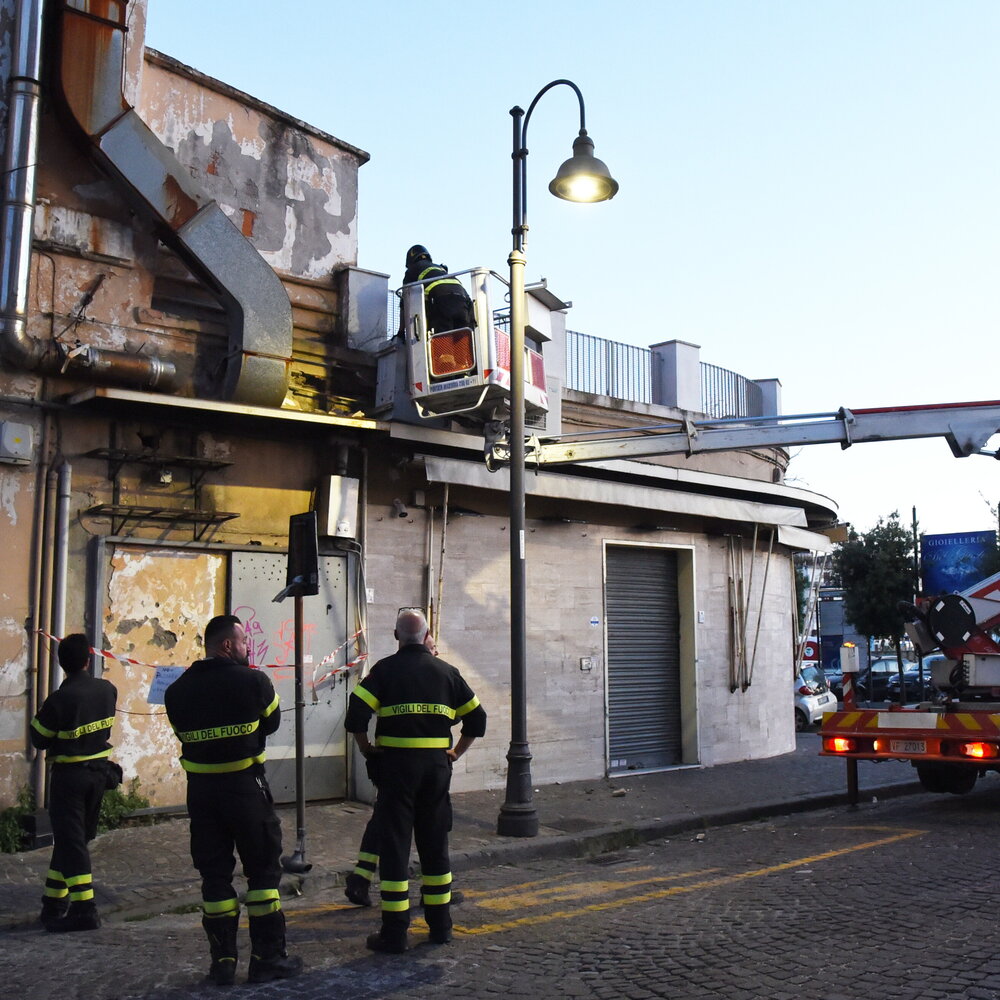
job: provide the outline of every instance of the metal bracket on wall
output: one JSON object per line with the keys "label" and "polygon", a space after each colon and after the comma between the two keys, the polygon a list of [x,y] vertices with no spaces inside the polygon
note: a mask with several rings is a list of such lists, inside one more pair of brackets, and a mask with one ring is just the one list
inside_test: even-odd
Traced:
{"label": "metal bracket on wall", "polygon": [[[200,507],[200,487],[206,473],[228,467],[232,462],[200,458],[192,456],[164,456],[146,451],[134,452],[114,447],[95,449],[86,453],[86,457],[107,459],[108,465],[107,479],[113,483],[113,503],[94,505],[83,512],[89,515],[110,517],[113,535],[122,534],[128,525],[135,527],[145,524],[168,524],[168,530],[187,525],[191,526],[194,540],[200,541],[211,527],[239,517],[235,512],[205,510]],[[122,468],[130,464],[165,470],[186,470],[188,474],[188,488],[194,497],[194,507],[121,503],[119,479]]]}
{"label": "metal bracket on wall", "polygon": [[122,535],[127,524],[132,523],[135,528],[141,524],[166,523],[171,528],[186,525],[192,525],[193,538],[197,541],[202,539],[209,528],[241,516],[235,512],[213,511],[181,507],[160,507],[126,504],[100,504],[87,509],[84,513],[88,515],[110,517],[112,524],[112,535]]}

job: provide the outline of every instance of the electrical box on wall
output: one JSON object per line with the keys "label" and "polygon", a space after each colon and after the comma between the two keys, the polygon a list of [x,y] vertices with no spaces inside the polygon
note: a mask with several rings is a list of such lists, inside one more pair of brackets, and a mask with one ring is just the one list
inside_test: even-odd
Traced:
{"label": "electrical box on wall", "polygon": [[33,449],[33,428],[29,425],[7,421],[0,421],[0,462],[14,464],[31,464]]}
{"label": "electrical box on wall", "polygon": [[318,524],[318,534],[323,537],[356,538],[356,528],[358,508],[359,483],[357,479],[339,476],[328,476],[323,481],[320,488],[317,504]]}

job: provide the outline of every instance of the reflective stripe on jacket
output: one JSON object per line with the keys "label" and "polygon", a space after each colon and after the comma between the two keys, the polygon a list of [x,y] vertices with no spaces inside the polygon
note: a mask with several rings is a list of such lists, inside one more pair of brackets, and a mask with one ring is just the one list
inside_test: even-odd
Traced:
{"label": "reflective stripe on jacket", "polygon": [[110,755],[111,745],[109,741],[115,718],[117,691],[113,684],[102,678],[94,678],[86,668],[68,674],[58,689],[47,698],[31,723],[30,737],[34,746],[47,751],[47,759],[54,763],[72,763],[105,758]]}
{"label": "reflective stripe on jacket", "polygon": [[375,745],[387,748],[450,749],[452,726],[461,720],[463,734],[478,738],[485,733],[486,715],[477,698],[456,668],[429,653],[422,644],[410,644],[376,663],[367,677],[354,688],[349,701],[345,725],[348,732],[364,732],[372,715],[376,715]]}
{"label": "reflective stripe on jacket", "polygon": [[166,691],[164,697],[168,718],[181,744],[181,764],[186,772],[200,774],[224,774],[242,770],[264,762],[266,738],[280,725],[279,699],[270,680],[263,671],[220,658],[194,662]]}

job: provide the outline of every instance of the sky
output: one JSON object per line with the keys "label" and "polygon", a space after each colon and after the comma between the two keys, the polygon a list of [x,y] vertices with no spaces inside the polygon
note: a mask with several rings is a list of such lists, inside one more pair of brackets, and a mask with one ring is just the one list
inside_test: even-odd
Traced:
{"label": "sky", "polygon": [[[148,0],[147,44],[370,153],[359,177],[358,266],[390,274],[390,288],[400,285],[406,248],[420,242],[454,271],[482,265],[504,274],[511,243],[511,107],[524,107],[552,79],[571,79],[583,92],[589,136],[621,188],[612,202],[579,206],[550,197],[546,185],[570,151],[579,123],[577,100],[568,86],[551,89],[532,113],[527,139],[527,281],[547,278],[549,290],[573,304],[567,326],[582,333],[643,346],[677,338],[701,346],[701,359],[751,378],[780,378],[784,414],[808,414],[855,408],[1000,399],[995,348],[1000,321],[1000,115],[1000,3],[991,0],[642,0],[539,0],[495,6],[442,2],[299,0]],[[942,438],[916,442],[811,446],[795,450],[786,482],[836,499],[841,518],[863,531],[896,510],[908,526],[915,506],[920,531],[939,533],[991,529],[1000,499],[1000,464],[983,455],[955,460]]]}

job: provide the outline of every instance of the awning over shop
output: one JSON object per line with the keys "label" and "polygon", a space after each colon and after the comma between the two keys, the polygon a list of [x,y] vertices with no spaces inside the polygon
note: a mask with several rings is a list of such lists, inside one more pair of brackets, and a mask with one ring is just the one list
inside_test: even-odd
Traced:
{"label": "awning over shop", "polygon": [[[530,496],[578,501],[675,514],[801,529],[807,528],[806,514],[801,508],[690,492],[675,488],[660,489],[644,486],[529,470],[526,476],[526,493]],[[492,473],[479,463],[435,456],[417,456],[423,462],[428,481],[461,485],[492,491],[509,492],[509,472],[505,469]],[[798,544],[807,536],[826,541],[825,537],[800,529],[794,544],[795,548],[812,547]]]}

